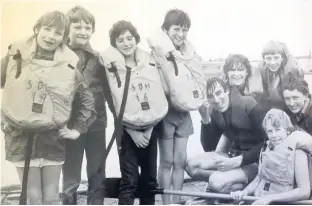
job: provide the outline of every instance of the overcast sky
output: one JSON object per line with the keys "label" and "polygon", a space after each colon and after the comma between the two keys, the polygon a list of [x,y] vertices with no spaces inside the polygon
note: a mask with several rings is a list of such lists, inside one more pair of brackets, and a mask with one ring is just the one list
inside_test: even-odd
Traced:
{"label": "overcast sky", "polygon": [[141,47],[146,48],[146,43],[144,39],[152,29],[156,28],[161,26],[165,14],[169,9],[174,8],[185,10],[191,18],[192,23],[188,38],[192,41],[201,56],[205,61],[210,58],[225,57],[230,53],[242,53],[253,59],[258,59],[260,55],[263,44],[270,39],[286,42],[291,52],[297,55],[307,55],[312,48],[312,0],[208,0],[104,0],[66,1],[62,1],[20,1],[12,3],[2,3],[1,51],[5,52],[8,45],[15,40],[32,34],[32,28],[35,22],[40,15],[47,11],[57,9],[65,12],[72,7],[79,4],[93,13],[96,19],[96,30],[92,38],[91,42],[94,48],[101,51],[105,50],[109,44],[108,32],[114,22],[122,19],[130,21],[136,26],[142,38],[142,42]]}

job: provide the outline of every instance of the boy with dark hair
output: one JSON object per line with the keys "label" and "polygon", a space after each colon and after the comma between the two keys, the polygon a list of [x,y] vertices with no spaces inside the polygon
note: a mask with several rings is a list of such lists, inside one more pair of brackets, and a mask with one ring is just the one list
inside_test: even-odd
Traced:
{"label": "boy with dark hair", "polygon": [[312,107],[311,96],[309,92],[309,88],[308,84],[304,79],[298,78],[290,74],[285,77],[285,81],[282,85],[282,91],[284,100],[286,105],[288,109],[288,114],[291,118],[293,124],[298,126],[307,132],[312,136]]}
{"label": "boy with dark hair", "polygon": [[[208,182],[211,189],[216,192],[227,193],[234,190],[245,187],[247,183],[253,180],[257,172],[257,165],[252,163],[258,162],[259,155],[262,144],[266,137],[265,133],[261,127],[262,120],[267,111],[250,96],[242,96],[238,90],[234,88],[230,91],[222,80],[218,78],[212,78],[207,83],[207,96],[208,100],[213,107],[209,122],[206,127],[208,136],[202,136],[201,139],[203,147],[206,153],[188,160],[186,170],[192,178],[200,179]],[[210,146],[210,142],[219,142],[214,152],[206,152],[211,151]]]}
{"label": "boy with dark hair", "polygon": [[[95,29],[95,20],[92,14],[81,6],[76,6],[69,11],[67,15],[70,25],[68,46],[76,53],[79,58],[78,68],[82,74],[88,86],[92,92],[95,103],[95,108],[97,113],[97,117],[93,124],[89,127],[87,132],[80,135],[78,139],[74,141],[70,140],[66,142],[66,159],[63,168],[63,194],[64,192],[63,204],[77,204],[77,192],[81,179],[81,169],[84,152],[86,152],[88,184],[88,191],[87,204],[98,204],[103,205],[104,201],[104,191],[102,190],[104,187],[99,190],[92,185],[92,176],[96,174],[101,162],[101,156],[106,148],[105,140],[106,122],[106,113],[103,89],[101,82],[96,76],[97,72],[101,68],[98,59],[98,53],[92,49],[89,41]],[[74,118],[77,114],[74,109],[72,116]]]}

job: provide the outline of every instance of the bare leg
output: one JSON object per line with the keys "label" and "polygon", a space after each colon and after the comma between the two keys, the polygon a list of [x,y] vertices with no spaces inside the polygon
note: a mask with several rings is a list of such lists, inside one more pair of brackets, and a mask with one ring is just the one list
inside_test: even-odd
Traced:
{"label": "bare leg", "polygon": [[211,175],[209,182],[211,189],[216,192],[223,193],[227,193],[227,194],[233,191],[239,190],[245,187],[248,182],[250,182],[256,177],[257,173],[257,164],[250,164],[252,165],[248,165],[241,168],[236,168],[232,170],[224,172],[218,171],[217,171]]}
{"label": "bare leg", "polygon": [[[30,205],[41,205],[43,204],[42,199],[42,194],[41,179],[41,175],[40,168],[38,167],[29,167],[28,179],[27,192],[27,204]],[[17,167],[17,172],[21,183],[22,183],[24,167]]]}
{"label": "bare leg", "polygon": [[[173,163],[173,138],[159,138],[159,147],[160,161],[158,175],[158,179],[159,185],[161,188],[170,189],[171,183],[171,170]],[[170,204],[170,195],[162,195],[162,204]]]}
{"label": "bare leg", "polygon": [[43,204],[48,205],[58,205],[59,203],[59,184],[60,174],[62,167],[62,165],[53,165],[49,166],[45,166],[41,168],[42,176],[42,180],[43,200]]}
{"label": "bare leg", "polygon": [[197,180],[204,181],[208,181],[210,177],[217,169],[217,167],[214,162],[217,159],[222,158],[228,158],[218,153],[212,152],[205,152],[189,159],[188,159],[186,167],[186,171],[191,178]]}
{"label": "bare leg", "polygon": [[[176,190],[182,190],[184,178],[184,172],[186,161],[187,156],[186,152],[186,148],[188,139],[188,137],[184,138],[180,137],[176,138],[175,136],[174,141],[174,157],[173,166],[172,177],[173,189]],[[172,195],[172,202],[173,204],[181,202],[181,196],[176,195]]]}

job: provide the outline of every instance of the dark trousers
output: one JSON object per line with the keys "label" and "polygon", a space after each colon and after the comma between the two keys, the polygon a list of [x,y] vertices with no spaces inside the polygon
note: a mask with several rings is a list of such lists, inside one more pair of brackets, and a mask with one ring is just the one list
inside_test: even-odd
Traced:
{"label": "dark trousers", "polygon": [[[65,162],[63,166],[63,204],[77,204],[77,190],[79,186],[81,179],[81,175],[82,163],[84,152],[86,153],[88,184],[89,182],[88,189],[87,204],[104,204],[104,190],[96,192],[93,192],[91,177],[97,174],[98,167],[101,163],[101,157],[106,148],[105,137],[105,128],[103,125],[103,129],[92,131],[89,130],[87,133],[83,134],[76,140],[66,140],[66,158]],[[102,175],[105,177],[105,174]]]}
{"label": "dark trousers", "polygon": [[[129,205],[133,205],[136,194],[140,199],[140,204],[147,205],[155,205],[155,196],[148,191],[157,187],[158,186],[156,177],[157,173],[157,138],[156,133],[157,132],[153,131],[149,144],[146,148],[137,148],[130,135],[123,129],[123,134],[121,142],[121,149],[119,153],[120,168],[121,174],[121,181],[119,193],[119,200],[118,204],[122,205],[126,204]],[[141,170],[141,174],[139,174],[139,166]]]}

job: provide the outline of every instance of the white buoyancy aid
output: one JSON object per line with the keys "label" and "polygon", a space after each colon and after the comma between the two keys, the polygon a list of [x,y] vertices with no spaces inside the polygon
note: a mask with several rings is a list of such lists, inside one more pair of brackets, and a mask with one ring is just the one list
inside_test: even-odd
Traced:
{"label": "white buoyancy aid", "polygon": [[[161,82],[156,63],[154,57],[141,49],[137,48],[135,52],[135,58],[138,66],[131,68],[131,71],[129,89],[126,106],[124,112],[123,123],[130,128],[135,129],[145,129],[155,125],[167,114],[168,108],[168,104]],[[117,115],[119,114],[124,91],[124,85],[127,71],[124,57],[117,49],[110,47],[101,55],[103,64],[105,66],[108,79]]]}
{"label": "white buoyancy aid", "polygon": [[[147,39],[149,45],[153,51],[157,61],[160,65],[162,74],[160,75],[165,79],[161,82],[166,85],[163,87],[169,89],[165,93],[170,97],[170,101],[174,107],[176,109],[180,111],[190,111],[197,110],[203,104],[206,99],[206,83],[200,57],[197,55],[193,46],[189,41],[185,40],[180,51],[176,49],[168,35],[163,31],[157,31]],[[166,56],[166,59],[161,58]],[[160,52],[163,54],[158,54]]]}
{"label": "white buoyancy aid", "polygon": [[[295,157],[297,149],[301,149],[305,151],[308,156],[308,160],[310,160],[312,152],[312,136],[305,132],[301,131],[295,131],[290,135],[281,143],[279,145],[270,147],[269,145],[262,149],[260,156],[259,163],[259,174],[260,180],[255,190],[255,196],[260,197],[272,194],[280,193],[285,192],[292,190],[295,186]],[[309,168],[310,173],[312,168]]]}
{"label": "white buoyancy aid", "polygon": [[12,44],[8,54],[9,58],[6,73],[6,83],[3,90],[2,109],[2,114],[8,123],[14,127],[22,130],[39,131],[60,128],[64,126],[69,120],[72,109],[72,104],[76,90],[76,81],[75,79],[76,73],[75,69],[78,61],[78,58],[74,52],[70,50],[67,46],[63,45],[57,48],[54,55],[54,60],[35,59],[37,44],[34,36],[32,38]]}

